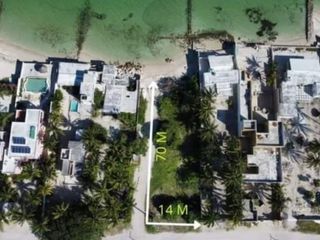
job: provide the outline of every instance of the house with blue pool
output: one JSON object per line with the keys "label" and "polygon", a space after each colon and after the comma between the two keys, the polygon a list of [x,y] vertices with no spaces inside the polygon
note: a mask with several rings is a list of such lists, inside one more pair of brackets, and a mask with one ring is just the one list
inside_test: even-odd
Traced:
{"label": "house with blue pool", "polygon": [[[50,94],[50,89],[52,78],[51,80],[53,64],[51,63],[29,62],[22,62],[22,64],[19,78],[17,83],[16,104],[17,108],[42,108],[46,104]],[[24,107],[19,107],[22,105]]]}
{"label": "house with blue pool", "polygon": [[26,110],[17,110],[15,116],[15,120],[12,122],[11,127],[8,147],[9,148],[5,149],[3,162],[2,173],[9,174],[19,174],[22,170],[21,163],[31,160],[38,160],[43,152],[43,140],[45,133],[45,127],[43,122],[44,116],[44,112],[39,109],[28,109]]}

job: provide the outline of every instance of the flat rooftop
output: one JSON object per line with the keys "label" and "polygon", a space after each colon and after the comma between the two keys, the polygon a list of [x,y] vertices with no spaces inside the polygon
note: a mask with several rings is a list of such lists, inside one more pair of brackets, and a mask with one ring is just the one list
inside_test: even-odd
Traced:
{"label": "flat rooftop", "polygon": [[289,58],[290,68],[287,72],[286,80],[281,83],[281,95],[279,108],[279,112],[280,116],[287,117],[293,117],[297,115],[296,105],[298,101],[311,101],[315,97],[320,97],[320,68],[319,59],[306,59],[302,57],[298,58]]}
{"label": "flat rooftop", "polygon": [[117,114],[122,112],[129,113],[136,113],[137,108],[138,94],[138,90],[132,91],[128,91],[129,81],[128,77],[123,79],[113,79],[107,82],[106,87],[105,97],[103,109],[103,113],[108,114]]}
{"label": "flat rooftop", "polygon": [[59,62],[58,71],[57,83],[60,85],[65,86],[80,86],[80,84],[83,79],[84,73],[90,69],[91,65],[89,63],[85,63],[65,62]]}
{"label": "flat rooftop", "polygon": [[269,149],[259,148],[254,148],[253,154],[251,154],[247,155],[247,157],[248,169],[253,168],[258,171],[253,171],[252,173],[248,173],[244,174],[244,177],[245,181],[278,181],[279,179],[279,166],[280,162],[279,159],[280,157],[276,149],[267,148]]}
{"label": "flat rooftop", "polygon": [[41,145],[39,141],[39,137],[38,134],[41,129],[41,124],[43,117],[43,111],[38,109],[27,109],[25,115],[25,122],[15,122],[17,121],[12,122],[8,152],[8,157],[21,158],[33,159],[37,159],[41,153]]}
{"label": "flat rooftop", "polygon": [[283,134],[282,123],[277,121],[268,121],[268,128],[267,132],[259,132],[257,133],[257,137],[256,139],[257,145],[282,145],[283,141],[282,142]]}
{"label": "flat rooftop", "polygon": [[216,91],[218,95],[226,96],[228,97],[233,95],[233,84],[238,84],[240,79],[240,73],[238,69],[234,69],[234,63],[232,55],[211,55],[207,56],[199,56],[199,71],[200,77],[201,87],[206,88],[212,88]]}

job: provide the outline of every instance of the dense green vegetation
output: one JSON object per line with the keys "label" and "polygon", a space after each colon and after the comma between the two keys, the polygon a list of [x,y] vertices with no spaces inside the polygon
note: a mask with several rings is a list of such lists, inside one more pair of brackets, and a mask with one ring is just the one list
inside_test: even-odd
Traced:
{"label": "dense green vegetation", "polygon": [[94,96],[93,106],[92,115],[94,117],[98,116],[99,112],[99,110],[103,108],[104,101],[104,97],[105,97],[104,93],[98,89],[95,89]]}
{"label": "dense green vegetation", "polygon": [[[214,225],[215,221],[221,218],[229,218],[234,224],[238,224],[242,219],[242,204],[243,194],[242,187],[244,167],[244,163],[240,149],[238,140],[232,137],[226,140],[226,147],[224,148],[218,136],[214,122],[214,113],[215,95],[212,90],[208,90],[200,91],[198,80],[196,77],[183,77],[182,79],[176,80],[176,84],[168,91],[164,92],[159,101],[159,112],[160,120],[157,132],[166,132],[166,148],[165,159],[159,159],[154,162],[151,186],[151,191],[154,206],[159,210],[156,200],[160,198],[164,201],[173,205],[180,201],[180,194],[191,196],[191,194],[196,195],[200,198],[199,191],[200,190],[203,202],[202,207],[202,215],[198,209],[194,209],[192,219],[202,219],[204,223],[210,226]],[[216,193],[218,180],[226,186],[226,202],[222,209],[216,205],[218,197]],[[155,140],[156,148],[161,145]],[[183,203],[187,204],[188,200]]]}
{"label": "dense green vegetation", "polygon": [[276,183],[271,185],[271,195],[269,198],[269,202],[271,205],[272,215],[272,219],[277,220],[281,220],[282,218],[281,214],[285,207],[286,202],[290,199],[286,198],[284,193],[283,186],[279,184]]}
{"label": "dense green vegetation", "polygon": [[134,203],[133,196],[133,180],[134,166],[131,159],[134,154],[144,154],[146,150],[145,140],[136,137],[135,129],[130,126],[124,125],[119,134],[111,139],[105,127],[91,121],[83,134],[83,142],[85,146],[86,159],[82,175],[80,179],[82,190],[78,192],[64,188],[54,186],[56,175],[56,164],[60,151],[60,141],[63,134],[61,127],[62,122],[61,109],[61,103],[63,96],[61,90],[56,90],[51,102],[51,110],[45,136],[45,142],[46,150],[39,161],[24,163],[22,173],[12,177],[0,174],[0,203],[10,203],[8,209],[0,208],[0,224],[14,222],[21,224],[26,221],[30,224],[33,232],[39,239],[47,240],[66,239],[74,240],[101,239],[105,232],[117,226],[126,227],[130,222]]}
{"label": "dense green vegetation", "polygon": [[139,125],[140,124],[144,124],[145,122],[145,114],[147,107],[147,100],[141,95],[143,94],[140,94],[138,110],[137,117]]}
{"label": "dense green vegetation", "polygon": [[50,154],[55,154],[59,155],[59,149],[60,139],[63,134],[63,132],[60,127],[61,127],[62,123],[62,117],[61,113],[62,109],[61,102],[63,98],[63,94],[60,89],[56,90],[51,103],[51,111],[46,130],[46,135],[47,135],[44,142],[45,147],[52,153]]}
{"label": "dense green vegetation", "polygon": [[[161,201],[165,208],[171,205],[175,206],[180,202],[189,205],[189,212],[188,216],[181,216],[187,221],[192,221],[200,216],[200,200],[198,187],[199,181],[199,163],[195,156],[196,148],[192,147],[196,140],[194,132],[193,121],[196,101],[198,100],[196,96],[199,96],[197,78],[184,77],[179,81],[178,85],[162,96],[159,100],[159,107],[158,105],[160,120],[157,131],[166,133],[166,142],[163,146],[166,150],[164,159],[159,159],[154,162],[151,184],[151,188],[152,202],[158,211],[155,216],[159,216],[160,212],[159,206]],[[161,145],[157,141],[155,134],[155,139],[156,147]],[[169,216],[161,216],[166,218]]]}
{"label": "dense green vegetation", "polygon": [[0,113],[0,130],[4,130],[9,123],[14,119],[14,113]]}
{"label": "dense green vegetation", "polygon": [[125,113],[121,112],[118,116],[118,118],[122,124],[124,126],[122,127],[128,129],[132,130],[135,130],[136,124],[136,115],[131,113]]}
{"label": "dense green vegetation", "polygon": [[8,96],[12,95],[16,93],[16,85],[7,82],[7,79],[3,80],[5,81],[1,80],[0,81],[0,98],[4,98],[4,96]]}
{"label": "dense green vegetation", "polygon": [[268,86],[272,87],[276,87],[277,83],[276,78],[277,80],[277,66],[275,62],[271,62],[271,64],[270,62],[268,66],[267,77],[266,82]]}
{"label": "dense green vegetation", "polygon": [[320,144],[319,140],[315,139],[314,139],[308,143],[307,150],[308,156],[307,154],[306,162],[310,168],[314,168],[316,171],[320,172]]}
{"label": "dense green vegetation", "polygon": [[226,141],[226,146],[224,155],[225,157],[223,169],[221,172],[221,177],[223,180],[226,190],[225,189],[226,195],[226,202],[225,209],[227,214],[229,218],[235,225],[239,224],[243,217],[243,203],[242,203],[244,196],[244,192],[242,187],[243,183],[243,175],[245,168],[245,163],[242,156],[240,148],[239,142],[236,138],[232,137]]}

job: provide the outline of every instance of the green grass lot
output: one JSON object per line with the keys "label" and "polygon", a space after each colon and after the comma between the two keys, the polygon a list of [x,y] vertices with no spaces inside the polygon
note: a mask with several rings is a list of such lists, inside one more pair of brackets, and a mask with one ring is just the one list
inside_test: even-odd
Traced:
{"label": "green grass lot", "polygon": [[154,162],[152,173],[151,186],[151,196],[157,194],[163,194],[174,195],[185,194],[190,195],[198,192],[198,181],[188,181],[188,185],[180,183],[177,179],[177,171],[182,161],[182,158],[178,150],[167,149],[166,160],[159,160]]}
{"label": "green grass lot", "polygon": [[245,12],[246,8],[257,8],[261,10],[264,18],[278,24],[277,25],[274,30],[285,35],[304,37],[305,35],[305,1],[297,0],[270,0],[266,1],[262,0],[234,0],[230,1],[224,0],[197,0],[193,2],[193,31],[198,32],[196,31],[221,30],[225,30],[235,36],[245,39],[257,40],[256,32],[258,31],[258,25],[250,22]]}
{"label": "green grass lot", "polygon": [[313,222],[315,221],[298,220],[297,222],[297,226],[296,231],[307,233],[320,234],[320,224]]}
{"label": "green grass lot", "polygon": [[[155,40],[160,36],[173,36],[185,34],[187,27],[187,18],[186,14],[187,0],[90,0],[93,13],[104,14],[105,19],[92,18],[91,25],[84,45],[83,52],[90,52],[98,58],[109,60],[128,60],[132,59],[155,60],[174,56],[180,49],[178,45],[173,43],[169,40]],[[16,44],[43,52],[49,55],[67,56],[72,57],[76,55],[76,37],[78,16],[86,0],[3,0],[3,7],[0,19],[0,38],[11,41]],[[235,0],[231,1],[221,0],[192,0],[192,28],[194,32],[217,30],[225,30],[242,38],[256,39],[257,25],[250,23],[245,13],[246,8],[258,7],[263,13],[263,17],[277,23],[276,30],[283,35],[288,35],[293,37],[304,36],[305,14],[304,1],[296,0]]]}

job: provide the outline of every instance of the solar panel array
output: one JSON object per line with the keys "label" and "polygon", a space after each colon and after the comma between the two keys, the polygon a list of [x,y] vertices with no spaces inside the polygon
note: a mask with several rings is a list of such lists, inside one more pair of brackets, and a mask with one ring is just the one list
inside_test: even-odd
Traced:
{"label": "solar panel array", "polygon": [[12,140],[14,144],[25,144],[26,142],[25,138],[23,137],[13,137]]}
{"label": "solar panel array", "polygon": [[13,145],[12,147],[11,145],[11,149],[12,153],[30,153],[31,151],[30,147],[24,146],[17,146]]}

